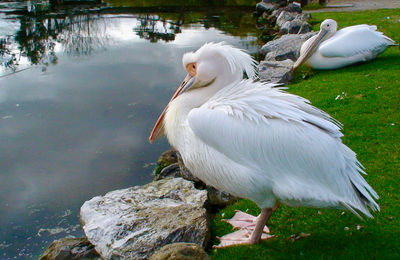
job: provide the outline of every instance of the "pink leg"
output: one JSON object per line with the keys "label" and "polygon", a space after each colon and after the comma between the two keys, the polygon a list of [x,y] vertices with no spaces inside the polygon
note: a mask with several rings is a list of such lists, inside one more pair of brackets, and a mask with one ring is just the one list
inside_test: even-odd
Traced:
{"label": "pink leg", "polygon": [[252,233],[250,239],[250,243],[253,244],[258,243],[260,240],[261,239],[264,227],[266,224],[273,211],[271,208],[266,208],[268,209],[262,209],[261,213],[258,218],[255,228]]}
{"label": "pink leg", "polygon": [[[261,215],[261,214],[257,217],[254,216],[238,210],[236,210],[236,212],[234,216],[230,219],[224,219],[221,221],[231,224],[234,228],[241,229],[248,229],[253,230],[255,227],[258,219]],[[266,234],[270,232],[267,226],[265,225],[263,230]]]}
{"label": "pink leg", "polygon": [[[274,209],[270,208],[262,209],[261,214],[257,218],[250,215],[250,221],[247,213],[239,212],[235,214],[236,218],[233,222],[232,225],[240,228],[240,230],[230,234],[224,236],[220,238],[220,244],[212,247],[217,248],[221,248],[235,245],[254,244],[258,243],[260,240],[264,240],[273,237],[272,235],[265,234],[265,227],[269,231],[265,225],[272,213]],[[253,219],[256,219],[256,222],[254,226]],[[226,222],[230,223],[229,220]],[[239,213],[238,217],[236,215]]]}

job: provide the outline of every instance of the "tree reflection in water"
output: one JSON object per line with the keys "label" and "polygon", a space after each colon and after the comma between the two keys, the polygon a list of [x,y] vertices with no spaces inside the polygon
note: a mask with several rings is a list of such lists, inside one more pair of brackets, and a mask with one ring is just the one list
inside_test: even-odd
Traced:
{"label": "tree reflection in water", "polygon": [[[4,5],[0,6],[0,23],[3,17],[17,19],[19,27],[15,35],[0,36],[0,59],[3,69],[10,72],[15,72],[22,69],[22,65],[40,65],[44,71],[49,65],[57,63],[57,51],[61,49],[68,55],[77,57],[85,55],[91,55],[95,50],[105,49],[110,42],[110,38],[107,34],[107,28],[113,19],[123,14],[130,14],[131,18],[137,19],[137,24],[132,29],[140,38],[155,42],[162,40],[166,42],[175,40],[176,34],[180,33],[184,23],[202,23],[205,28],[215,27],[234,35],[243,36],[243,33],[248,34],[250,28],[254,28],[254,22],[249,19],[248,12],[241,7],[235,7],[239,15],[224,17],[225,9],[217,11],[210,8],[201,10],[208,10],[203,14],[198,13],[198,6],[178,8],[175,12],[171,12],[171,6],[165,9],[152,7],[114,7],[103,4],[99,1],[86,1],[85,3],[92,2],[96,5],[90,6],[71,5],[71,1],[56,1],[57,4],[44,0],[42,1],[27,1],[24,6],[19,2],[11,2],[19,4],[17,8],[5,11]],[[63,2],[69,5],[59,5]],[[155,14],[156,9],[160,12]]]}
{"label": "tree reflection in water", "polygon": [[183,20],[173,21],[168,21],[162,18],[157,15],[143,15],[137,17],[138,21],[138,26],[134,30],[140,38],[143,38],[152,42],[156,42],[160,40],[163,40],[167,42],[175,40],[175,35],[181,32],[180,26],[183,24]]}
{"label": "tree reflection in water", "polygon": [[0,39],[0,54],[3,67],[12,71],[16,71],[24,57],[30,65],[41,65],[43,70],[51,64],[57,64],[57,59],[55,47],[58,42],[66,54],[74,56],[90,55],[94,50],[103,48],[106,44],[108,40],[106,33],[107,22],[101,15],[88,13],[89,14],[66,15],[54,13],[30,12],[26,9],[28,15],[18,16],[20,26],[14,37],[10,35]]}

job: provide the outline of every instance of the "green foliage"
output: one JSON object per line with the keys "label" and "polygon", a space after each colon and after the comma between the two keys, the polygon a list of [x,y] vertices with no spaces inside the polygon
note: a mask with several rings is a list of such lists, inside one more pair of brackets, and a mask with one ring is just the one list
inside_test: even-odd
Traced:
{"label": "green foliage", "polygon": [[[375,219],[361,220],[349,213],[338,210],[295,208],[283,206],[272,215],[269,225],[271,232],[277,237],[253,246],[241,246],[223,249],[209,249],[210,256],[214,259],[385,259],[400,259],[400,180],[399,175],[400,161],[400,54],[398,47],[391,47],[373,61],[331,71],[313,71],[304,67],[297,71],[295,80],[287,91],[307,98],[317,107],[327,112],[344,124],[344,135],[343,142],[356,152],[359,159],[369,174],[365,178],[381,197],[378,201],[382,211],[374,214]],[[313,14],[314,21],[320,22],[327,18],[335,19],[341,27],[363,23],[376,24],[381,31],[398,42],[400,27],[400,10],[375,10],[349,13],[319,13]],[[232,217],[236,208],[255,215],[261,212],[254,203],[243,199],[235,204],[217,212],[212,221],[212,243],[217,244],[216,236],[221,236],[232,231],[230,225],[219,220]],[[300,239],[294,242],[289,239],[291,234],[310,233],[310,237]],[[314,29],[319,29],[319,22]]]}

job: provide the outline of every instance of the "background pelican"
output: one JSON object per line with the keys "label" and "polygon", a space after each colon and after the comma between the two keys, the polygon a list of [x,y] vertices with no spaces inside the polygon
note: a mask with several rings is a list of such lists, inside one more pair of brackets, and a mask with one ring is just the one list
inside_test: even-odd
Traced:
{"label": "background pelican", "polygon": [[378,198],[377,194],[359,174],[363,172],[361,164],[357,161],[355,153],[341,142],[341,125],[327,114],[310,105],[308,101],[298,96],[287,93],[271,84],[266,84],[243,78],[243,71],[251,78],[255,77],[255,61],[247,54],[240,50],[221,43],[208,43],[193,53],[188,53],[183,56],[183,65],[188,74],[160,116],[149,137],[150,143],[165,133],[171,145],[180,151],[185,165],[199,178],[208,184],[237,196],[255,201],[262,210],[258,218],[239,212],[228,222],[241,230],[221,238],[221,247],[239,244],[253,244],[268,237],[266,223],[274,209],[281,203],[293,206],[322,207],[348,209],[359,217],[359,212],[371,218],[368,207],[375,211],[380,209],[372,197]]}
{"label": "background pelican", "polygon": [[385,50],[388,46],[397,45],[393,40],[386,36],[381,32],[377,31],[376,25],[358,25],[347,27],[337,31],[337,22],[331,19],[326,19],[321,23],[320,32],[303,43],[300,52],[300,56],[292,68],[295,69],[303,63],[315,69],[335,69],[359,62],[367,61],[372,59]]}

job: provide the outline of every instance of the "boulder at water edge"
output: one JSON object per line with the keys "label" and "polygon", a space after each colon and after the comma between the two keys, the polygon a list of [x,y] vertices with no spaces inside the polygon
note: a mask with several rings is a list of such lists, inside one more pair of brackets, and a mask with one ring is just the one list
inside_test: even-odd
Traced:
{"label": "boulder at water edge", "polygon": [[202,207],[207,199],[207,191],[195,189],[193,183],[180,178],[172,178],[152,182],[146,185],[109,192],[105,195],[96,197],[84,203],[81,209],[81,220],[84,231],[89,241],[94,245],[97,252],[105,259],[147,259],[156,251],[164,245],[177,242],[190,242],[205,246],[208,239],[209,233],[206,210]]}
{"label": "boulder at water edge", "polygon": [[163,247],[151,256],[149,260],[208,260],[210,259],[202,247],[196,244],[192,243],[173,243],[175,244],[170,244]]}
{"label": "boulder at water edge", "polygon": [[313,36],[317,34],[317,32],[311,32],[304,34],[290,34],[284,35],[277,39],[269,42],[264,45],[260,50],[261,54],[265,55],[265,60],[280,61],[288,59],[295,61],[299,56],[301,45],[307,40]]}

